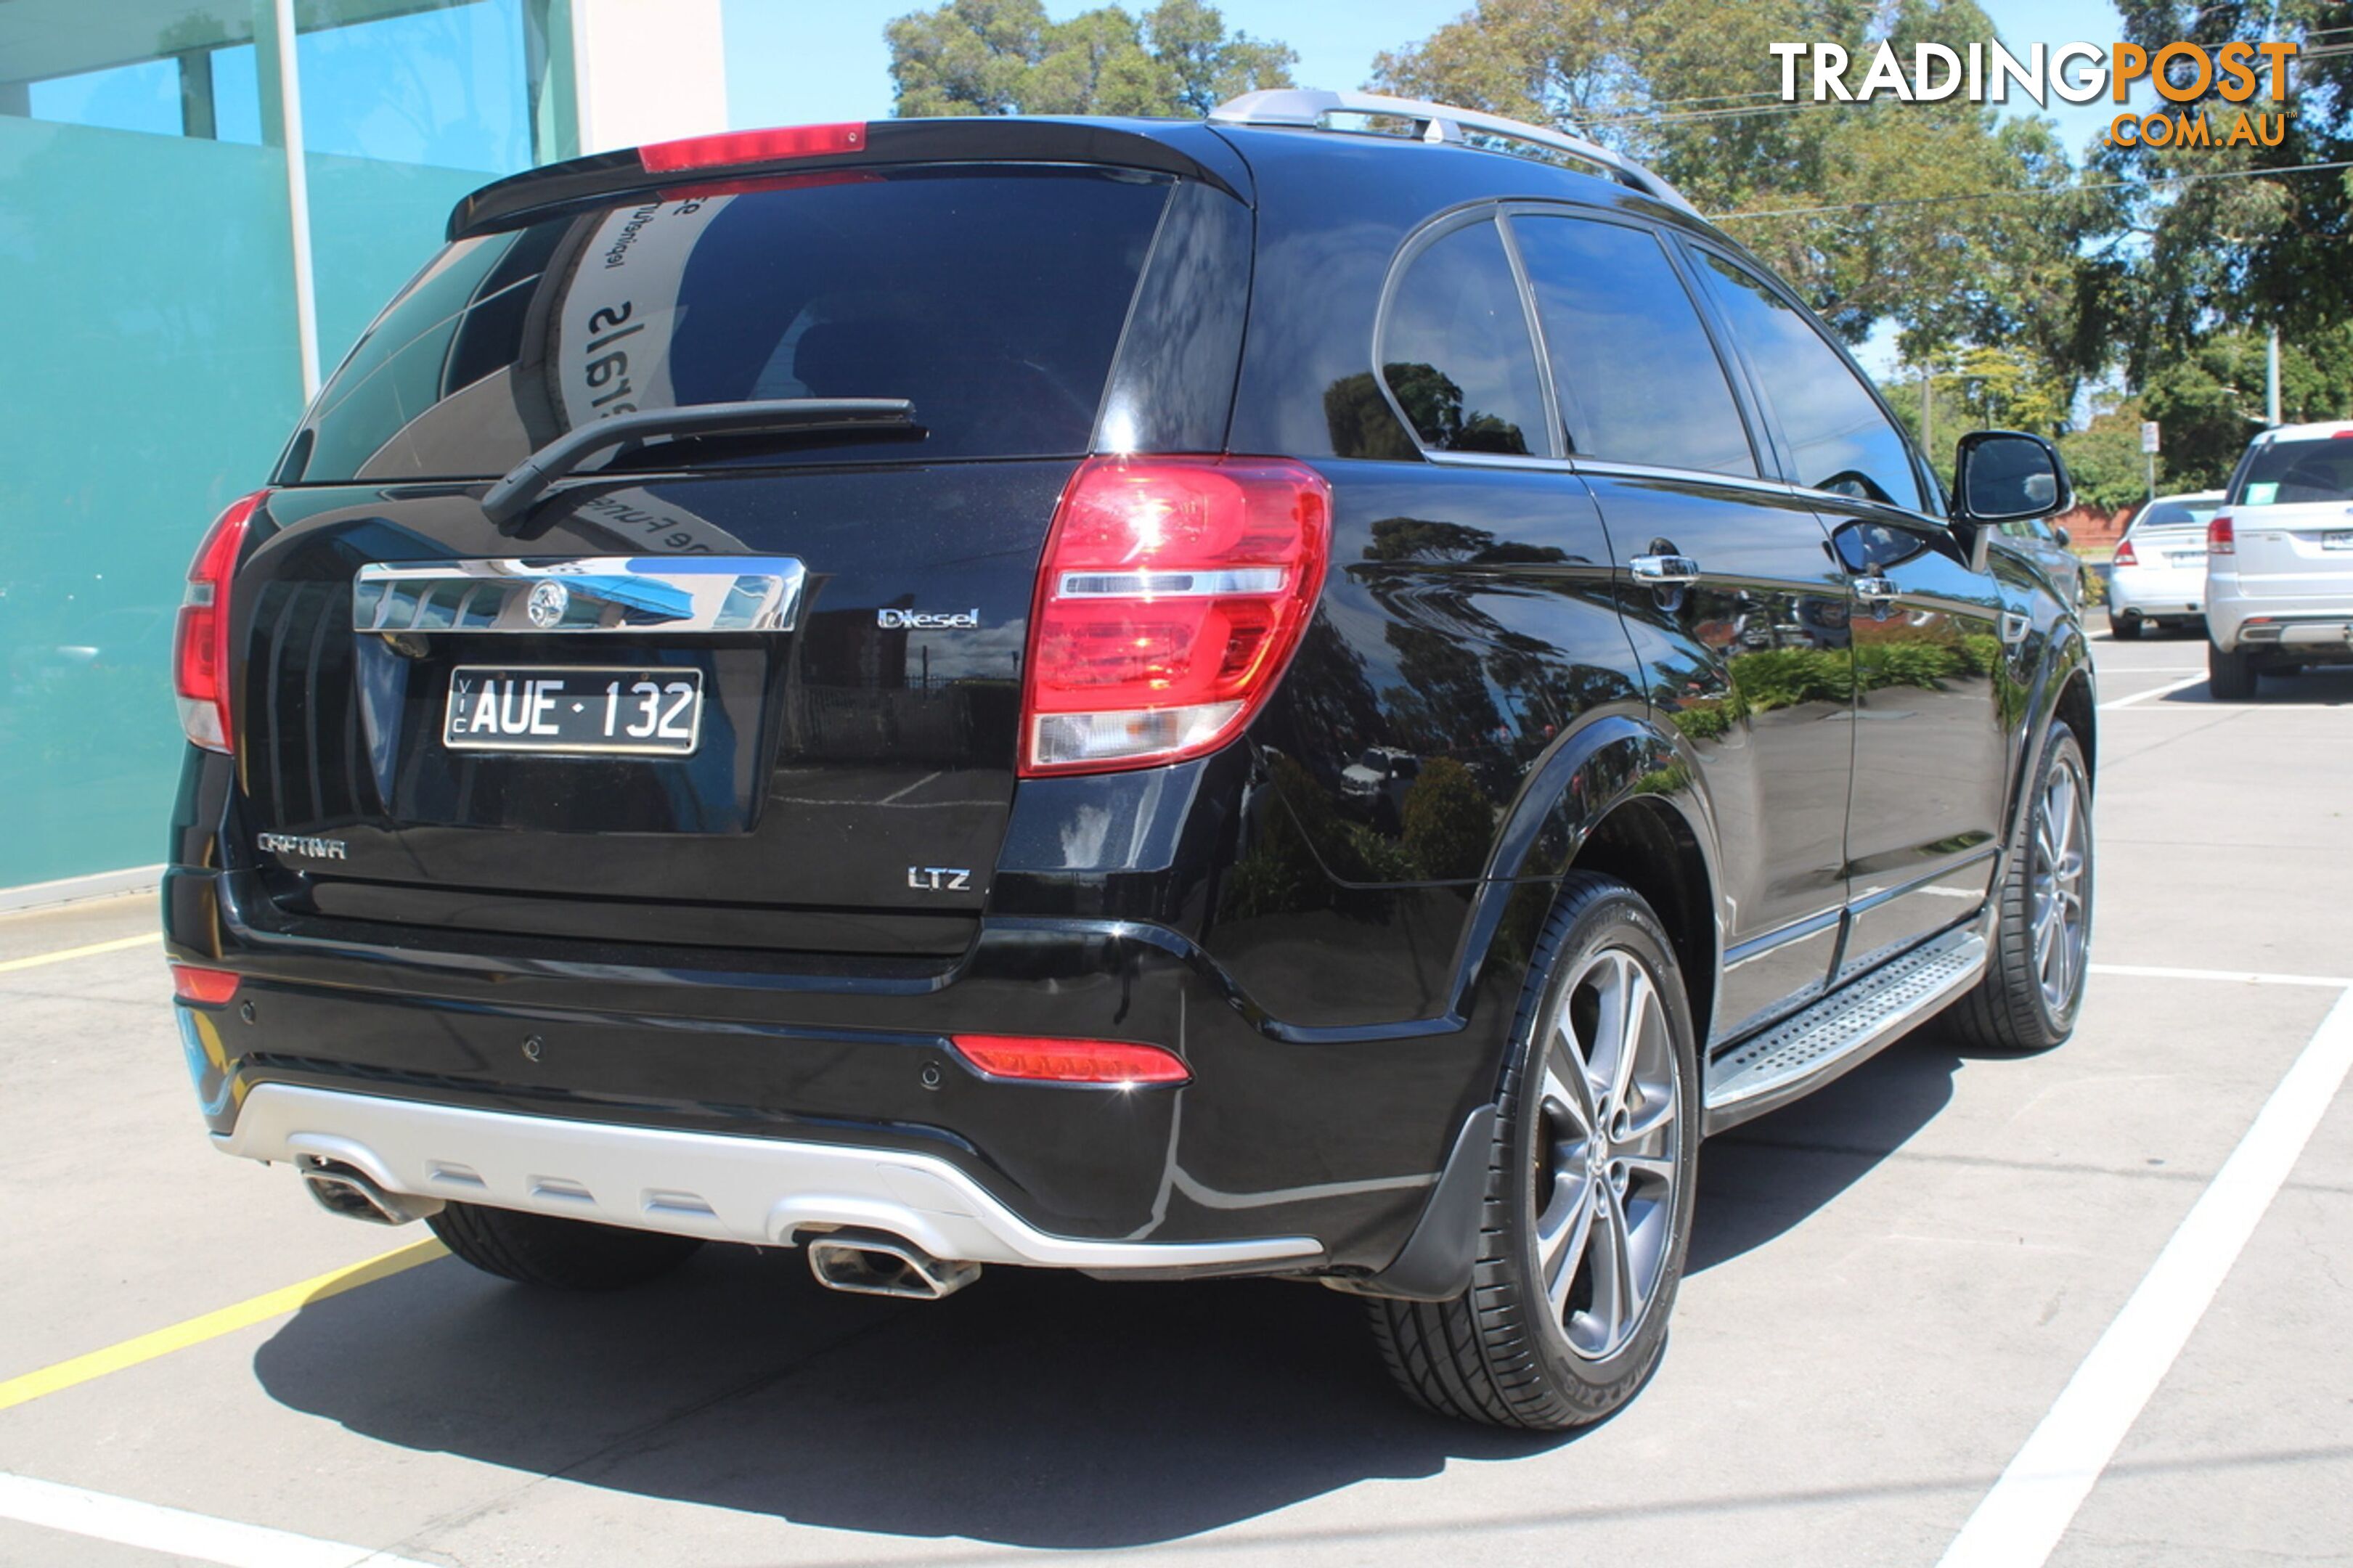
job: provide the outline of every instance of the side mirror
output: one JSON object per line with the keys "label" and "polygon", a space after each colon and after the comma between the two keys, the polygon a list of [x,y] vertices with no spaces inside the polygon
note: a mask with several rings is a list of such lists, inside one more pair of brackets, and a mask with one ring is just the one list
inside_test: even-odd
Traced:
{"label": "side mirror", "polygon": [[1971,569],[1983,571],[1991,531],[2000,524],[2049,516],[2070,510],[2073,504],[2073,486],[2059,454],[2050,442],[2034,435],[2006,431],[1977,431],[1963,436],[1957,444],[1953,521],[1957,534],[1968,547]]}
{"label": "side mirror", "polygon": [[2069,530],[2063,526],[2054,528],[2054,536],[2057,543],[2063,548],[2072,546],[2072,535]]}

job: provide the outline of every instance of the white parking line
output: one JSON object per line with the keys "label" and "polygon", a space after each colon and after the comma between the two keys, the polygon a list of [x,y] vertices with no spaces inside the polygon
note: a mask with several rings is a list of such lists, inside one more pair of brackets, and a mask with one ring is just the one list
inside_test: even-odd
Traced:
{"label": "white parking line", "polygon": [[2187,980],[2274,985],[2308,986],[2339,989],[2353,988],[2353,977],[2337,977],[2175,967],[2095,963],[2089,966],[2092,974],[2122,977]]}
{"label": "white parking line", "polygon": [[2110,711],[2132,706],[2203,683],[2209,677],[2202,669],[2197,673],[2147,690],[2099,704],[2100,711]]}
{"label": "white parking line", "polygon": [[2353,1067],[2353,990],[2335,1004],[2127,1301],[1941,1558],[1940,1568],[2041,1568],[2190,1336]]}
{"label": "white parking line", "polygon": [[0,1517],[78,1535],[232,1568],[430,1568],[418,1561],[290,1532],[231,1521],[6,1473],[0,1473]]}

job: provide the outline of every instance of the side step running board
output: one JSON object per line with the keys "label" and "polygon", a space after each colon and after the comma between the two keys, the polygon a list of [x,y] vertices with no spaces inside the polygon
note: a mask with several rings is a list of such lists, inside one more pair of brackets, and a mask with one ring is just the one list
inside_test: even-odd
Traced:
{"label": "side step running board", "polygon": [[1859,1064],[1978,979],[1988,961],[1988,943],[1977,931],[1965,929],[1932,942],[1831,994],[1789,1019],[1759,1034],[1710,1065],[1704,1104],[1704,1131],[1714,1133],[1788,1103]]}

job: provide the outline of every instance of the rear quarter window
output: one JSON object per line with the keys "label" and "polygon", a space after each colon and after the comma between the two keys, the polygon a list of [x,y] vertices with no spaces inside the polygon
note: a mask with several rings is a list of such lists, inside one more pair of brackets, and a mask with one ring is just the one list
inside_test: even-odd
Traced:
{"label": "rear quarter window", "polygon": [[1431,449],[1513,455],[1546,454],[1542,395],[1533,342],[1519,289],[1494,221],[1484,219],[1446,231],[1409,259],[1387,307],[1378,346],[1382,379],[1424,447]]}
{"label": "rear quarter window", "polygon": [[[280,482],[494,478],[573,426],[628,410],[764,398],[868,396],[912,398],[923,439],[888,449],[913,460],[1072,455],[1087,451],[1113,357],[1173,181],[1124,171],[997,168],[849,172],[607,206],[452,245],[385,311],[322,393],[289,450]],[[762,460],[806,460],[813,452],[797,447]]]}

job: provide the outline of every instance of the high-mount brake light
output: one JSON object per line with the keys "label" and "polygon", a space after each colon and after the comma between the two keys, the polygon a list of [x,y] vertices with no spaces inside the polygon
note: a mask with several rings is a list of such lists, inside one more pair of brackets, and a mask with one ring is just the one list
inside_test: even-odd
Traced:
{"label": "high-mount brake light", "polygon": [[175,998],[180,1001],[207,1005],[224,1005],[234,998],[242,978],[236,973],[210,968],[174,963],[170,966]]}
{"label": "high-mount brake light", "polygon": [[234,501],[216,520],[198,546],[191,566],[175,628],[174,674],[179,711],[187,738],[201,748],[230,753],[233,731],[229,698],[229,591],[251,516],[269,493],[265,489]]}
{"label": "high-mount brake light", "polygon": [[2137,565],[2137,552],[2129,539],[2119,542],[2114,553],[2112,564],[2118,567]]}
{"label": "high-mount brake light", "polygon": [[1036,1081],[1121,1086],[1183,1084],[1192,1076],[1181,1058],[1162,1047],[1129,1042],[1060,1037],[958,1035],[950,1037],[957,1051],[982,1072],[995,1078]]}
{"label": "high-mount brake light", "polygon": [[2234,521],[2228,514],[2215,516],[2209,522],[2207,535],[2207,548],[2210,555],[2230,555],[2235,553]]}
{"label": "high-mount brake light", "polygon": [[1315,607],[1330,548],[1330,489],[1322,475],[1291,459],[1240,457],[1098,458],[1082,464],[1060,500],[1041,566],[1025,659],[1020,771],[1034,775],[1158,765],[1205,753],[1227,743],[1250,721],[1279,681]]}
{"label": "high-mount brake light", "polygon": [[858,152],[867,145],[868,129],[866,122],[844,122],[726,132],[649,144],[638,149],[641,166],[649,173],[748,165],[807,157]]}

